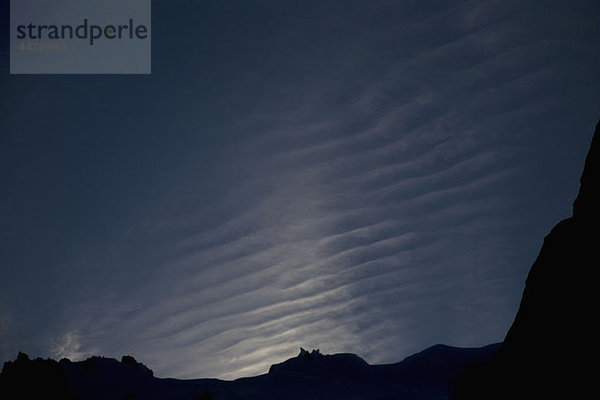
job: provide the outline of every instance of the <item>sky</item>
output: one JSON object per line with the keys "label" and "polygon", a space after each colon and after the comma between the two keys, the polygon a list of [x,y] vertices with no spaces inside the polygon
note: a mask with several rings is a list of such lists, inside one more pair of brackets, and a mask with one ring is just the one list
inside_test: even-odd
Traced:
{"label": "sky", "polygon": [[[0,48],[0,362],[14,359],[20,350],[34,357],[83,359],[94,354],[118,358],[129,353],[161,377],[230,379],[266,373],[270,365],[297,355],[300,346],[326,353],[354,352],[373,364],[396,362],[435,343],[471,347],[502,341],[514,318],[530,267],[552,225],[569,216],[593,130],[600,116],[600,3],[593,1],[243,1],[152,1],[152,75],[8,75],[8,40]],[[2,34],[8,34],[8,3],[2,2]]]}

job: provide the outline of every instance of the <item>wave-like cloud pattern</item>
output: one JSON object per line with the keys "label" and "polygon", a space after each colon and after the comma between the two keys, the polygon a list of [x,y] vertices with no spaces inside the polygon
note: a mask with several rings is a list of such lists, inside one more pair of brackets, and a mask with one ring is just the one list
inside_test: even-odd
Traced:
{"label": "wave-like cloud pattern", "polygon": [[[64,326],[52,328],[55,355],[133,354],[163,377],[219,377],[229,379],[267,372],[269,365],[296,354],[298,347],[319,348],[326,353],[355,352],[374,363],[393,362],[436,342],[473,346],[501,340],[516,308],[521,281],[535,249],[512,254],[510,237],[522,223],[514,209],[522,204],[522,177],[530,166],[531,139],[545,135],[534,123],[541,118],[551,118],[564,102],[557,97],[565,86],[576,92],[582,83],[569,81],[576,56],[560,56],[565,49],[576,55],[586,53],[587,41],[574,48],[564,37],[578,35],[576,28],[557,33],[581,14],[560,14],[559,5],[543,16],[532,2],[463,1],[430,9],[399,0],[389,7],[399,22],[385,20],[385,11],[336,18],[337,5],[317,18],[314,35],[323,38],[323,44],[299,45],[297,58],[307,74],[277,75],[276,65],[242,72],[224,66],[236,79],[220,88],[215,100],[233,108],[242,90],[233,85],[264,89],[264,93],[245,93],[256,106],[227,112],[235,119],[213,128],[233,140],[216,141],[217,155],[210,157],[200,148],[190,148],[165,174],[164,184],[130,220],[127,229],[111,237],[101,258],[85,254],[85,247],[75,258],[98,272],[98,284],[90,283],[73,292],[76,301],[64,306]],[[172,125],[194,131],[193,114],[203,107],[191,96]],[[290,25],[289,29],[269,26],[282,36],[274,51],[303,40],[304,30]],[[354,40],[345,50],[336,46],[340,34]],[[320,71],[322,65],[344,65],[339,71]],[[196,73],[182,66],[182,75],[194,78]],[[195,150],[210,161],[194,158]],[[317,57],[314,69],[308,58]]]}

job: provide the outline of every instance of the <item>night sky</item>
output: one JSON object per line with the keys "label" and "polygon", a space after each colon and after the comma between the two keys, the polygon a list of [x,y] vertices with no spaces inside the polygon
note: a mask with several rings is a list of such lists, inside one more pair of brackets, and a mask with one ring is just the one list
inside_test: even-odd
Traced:
{"label": "night sky", "polygon": [[[14,359],[20,350],[34,356],[79,360],[94,354],[117,358],[130,353],[162,377],[190,378],[205,377],[235,378],[267,372],[269,365],[296,355],[300,346],[325,353],[354,352],[372,363],[392,363],[432,345],[480,346],[502,340],[515,315],[528,271],[552,225],[570,215],[585,157],[600,110],[600,4],[595,1],[180,1],[155,0],[152,4],[152,75],[8,75],[8,40],[0,48],[0,362]],[[8,2],[2,2],[2,33],[7,37]]]}

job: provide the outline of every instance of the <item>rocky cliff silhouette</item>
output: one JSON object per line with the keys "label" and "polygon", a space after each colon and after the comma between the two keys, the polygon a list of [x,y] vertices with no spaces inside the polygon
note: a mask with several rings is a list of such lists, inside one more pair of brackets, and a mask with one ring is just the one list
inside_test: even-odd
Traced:
{"label": "rocky cliff silhouette", "polygon": [[600,191],[600,122],[598,122],[580,181],[580,190],[573,206],[573,215],[557,224],[546,237],[541,250],[529,273],[517,315],[497,354],[491,362],[469,369],[456,382],[456,397],[461,400],[474,399],[514,399],[518,398],[539,399],[576,399],[589,397],[593,390],[595,364],[599,357],[596,342],[598,338],[597,309],[598,282],[595,274],[599,267]]}

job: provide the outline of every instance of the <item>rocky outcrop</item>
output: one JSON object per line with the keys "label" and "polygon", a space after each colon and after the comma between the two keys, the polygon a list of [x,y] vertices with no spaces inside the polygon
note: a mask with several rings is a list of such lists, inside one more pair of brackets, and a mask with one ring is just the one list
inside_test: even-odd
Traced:
{"label": "rocky outcrop", "polygon": [[128,365],[139,371],[141,371],[150,376],[153,376],[153,371],[147,367],[143,364],[136,361],[136,360],[133,356],[125,355],[123,355],[121,361],[122,364]]}
{"label": "rocky outcrop", "polygon": [[282,363],[272,365],[269,370],[269,374],[280,376],[284,375],[291,376],[302,376],[307,373],[314,376],[327,377],[338,375],[349,376],[358,376],[365,373],[369,366],[367,362],[355,354],[343,353],[345,354],[324,355],[317,349],[310,352],[301,347],[299,356],[290,359]]}
{"label": "rocky outcrop", "polygon": [[138,398],[133,396],[136,392],[143,393],[152,387],[154,381],[152,371],[130,356],[123,356],[121,363],[113,359],[95,356],[79,362],[72,362],[64,357],[58,362],[51,359],[31,359],[24,353],[20,352],[15,361],[5,362],[0,377],[0,398],[31,399],[41,398],[64,399],[85,399]]}
{"label": "rocky outcrop", "polygon": [[38,358],[31,360],[26,353],[19,352],[16,360],[4,363],[2,372],[0,375],[0,398],[31,399],[42,398],[71,399],[66,377],[56,360]]}

